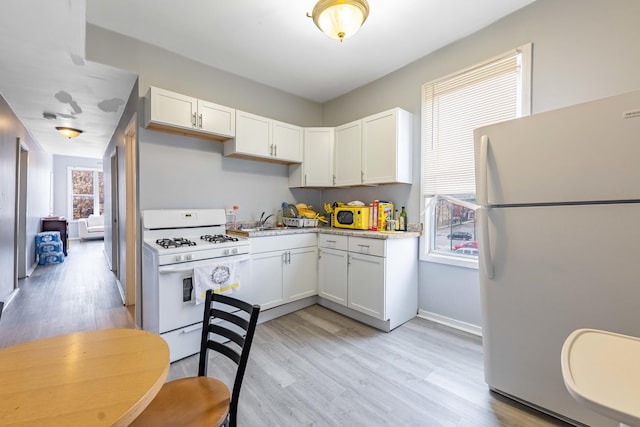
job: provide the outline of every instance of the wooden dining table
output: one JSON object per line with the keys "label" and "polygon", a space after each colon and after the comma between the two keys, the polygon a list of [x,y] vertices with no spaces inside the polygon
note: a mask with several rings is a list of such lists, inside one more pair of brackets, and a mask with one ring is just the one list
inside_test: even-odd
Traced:
{"label": "wooden dining table", "polygon": [[0,349],[0,425],[23,426],[83,426],[126,426],[140,414],[162,387],[169,371],[169,350],[165,341],[158,335],[146,331],[133,329],[107,329],[73,333],[38,340]]}

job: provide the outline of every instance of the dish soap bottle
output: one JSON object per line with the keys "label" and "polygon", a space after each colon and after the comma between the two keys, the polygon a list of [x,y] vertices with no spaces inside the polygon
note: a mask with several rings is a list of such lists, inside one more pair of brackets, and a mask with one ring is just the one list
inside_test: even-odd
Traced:
{"label": "dish soap bottle", "polygon": [[404,206],[403,205],[399,216],[399,227],[401,231],[407,231],[407,215]]}
{"label": "dish soap bottle", "polygon": [[394,229],[395,231],[399,231],[400,229],[399,220],[399,216],[398,209],[395,209],[394,222]]}

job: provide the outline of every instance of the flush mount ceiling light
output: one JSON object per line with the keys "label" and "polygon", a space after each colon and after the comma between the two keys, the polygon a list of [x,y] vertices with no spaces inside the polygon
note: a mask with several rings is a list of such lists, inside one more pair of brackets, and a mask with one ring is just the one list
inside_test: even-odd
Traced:
{"label": "flush mount ceiling light", "polygon": [[346,38],[353,36],[359,29],[368,17],[369,11],[369,6],[366,0],[320,0],[315,6],[311,14],[306,15],[312,18],[317,27],[331,38],[337,39],[341,42]]}
{"label": "flush mount ceiling light", "polygon": [[69,139],[75,138],[83,132],[84,131],[68,127],[61,127],[59,126],[55,128],[60,134]]}

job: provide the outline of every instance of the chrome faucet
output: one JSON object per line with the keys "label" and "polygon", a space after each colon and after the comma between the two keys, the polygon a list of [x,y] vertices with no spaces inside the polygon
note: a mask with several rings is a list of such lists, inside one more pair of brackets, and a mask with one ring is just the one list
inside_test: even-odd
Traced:
{"label": "chrome faucet", "polygon": [[265,224],[269,218],[273,216],[273,214],[271,214],[264,218],[265,212],[262,212],[260,219],[258,222],[258,226],[263,227],[265,226]]}

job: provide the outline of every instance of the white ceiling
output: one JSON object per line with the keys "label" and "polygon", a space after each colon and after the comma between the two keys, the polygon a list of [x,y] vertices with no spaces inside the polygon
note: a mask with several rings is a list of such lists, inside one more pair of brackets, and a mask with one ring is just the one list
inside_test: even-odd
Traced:
{"label": "white ceiling", "polygon": [[[312,11],[315,0],[103,0],[13,0],[4,4],[0,24],[0,91],[29,131],[45,150],[57,154],[101,158],[120,117],[137,75],[84,60],[78,52],[84,48],[84,34],[75,34],[84,26],[76,24],[85,9],[87,22],[158,46],[203,63],[317,102],[325,102],[381,77],[480,29],[535,0],[369,0],[371,14],[357,35],[340,43],[321,33],[306,14]],[[66,125],[85,130],[81,136],[70,141],[57,134],[54,127]],[[56,114],[56,119],[43,118],[44,112]]]}
{"label": "white ceiling", "polygon": [[341,43],[323,34],[305,14],[312,11],[317,0],[182,0],[178,3],[174,0],[87,0],[87,22],[141,40],[206,64],[317,102],[327,101],[383,76],[480,29],[528,4],[534,0],[369,0],[370,12],[368,19],[358,33]]}

